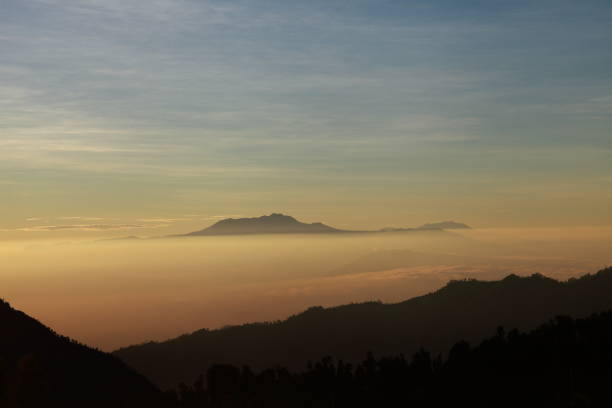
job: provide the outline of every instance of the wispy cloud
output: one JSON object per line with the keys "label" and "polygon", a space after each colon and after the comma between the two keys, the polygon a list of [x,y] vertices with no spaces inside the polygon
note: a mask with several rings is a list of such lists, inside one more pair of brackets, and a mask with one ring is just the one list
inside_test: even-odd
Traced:
{"label": "wispy cloud", "polygon": [[[559,178],[565,173],[609,174],[609,160],[601,154],[573,155],[570,161],[552,155],[528,162],[513,147],[559,149],[572,154],[582,147],[611,148],[611,5],[603,1],[577,2],[563,0],[523,1],[509,8],[502,2],[480,2],[459,7],[452,1],[415,2],[363,0],[344,8],[333,2],[174,0],[3,0],[0,32],[0,185],[27,214],[45,214],[43,203],[81,194],[84,207],[101,202],[110,194],[124,195],[131,214],[154,199],[180,197],[225,201],[256,191],[264,206],[284,199],[289,207],[297,197],[279,191],[307,187],[321,198],[317,203],[332,203],[335,197],[376,195],[381,201],[396,202],[400,191],[410,191],[414,197],[432,197],[430,180],[436,185],[435,202],[450,202],[457,198],[457,178],[466,192],[477,179],[488,178],[491,184],[525,171],[535,176],[551,168]],[[504,152],[493,160],[486,152],[492,148]],[[83,193],[83,179],[93,181]],[[247,204],[230,211],[250,211]],[[224,211],[217,204],[210,211]]]}
{"label": "wispy cloud", "polygon": [[139,222],[150,223],[167,223],[165,224],[174,223],[180,221],[188,221],[191,219],[187,218],[163,218],[159,217],[157,218],[148,218],[138,219]]}
{"label": "wispy cloud", "polygon": [[[7,137],[0,141],[0,152],[9,150],[21,152],[55,152],[109,153],[133,153],[146,154],[167,152],[176,150],[176,146],[167,144],[163,145],[130,143],[127,137],[120,138],[120,136],[132,133],[127,131],[103,129],[86,129],[77,124],[75,129],[71,130],[61,127],[29,128],[26,135],[22,129],[14,129],[9,132],[20,137]],[[104,144],[95,139],[102,138],[111,139],[111,141]],[[37,135],[38,131],[45,135]]]}
{"label": "wispy cloud", "polygon": [[76,220],[95,221],[101,221],[105,219],[106,218],[100,217],[95,217],[77,216],[61,216],[63,217],[58,217],[58,219],[63,220]]}
{"label": "wispy cloud", "polygon": [[140,225],[136,224],[79,224],[77,225],[45,225],[19,228],[15,230],[29,232],[52,231],[72,230],[75,231],[94,231],[117,230],[125,229],[150,228],[151,226]]}
{"label": "wispy cloud", "polygon": [[231,218],[237,218],[244,217],[244,215],[240,214],[232,214],[228,215],[212,215],[201,218],[201,220],[217,220]]}

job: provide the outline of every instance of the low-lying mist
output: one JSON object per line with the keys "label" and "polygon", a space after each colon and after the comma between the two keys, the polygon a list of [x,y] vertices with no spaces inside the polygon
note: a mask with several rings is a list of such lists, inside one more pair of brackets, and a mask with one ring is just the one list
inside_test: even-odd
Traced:
{"label": "low-lying mist", "polygon": [[512,273],[523,275],[539,273],[561,280],[595,271],[612,262],[612,228],[559,228],[555,229],[489,229],[440,232],[435,231],[336,235],[267,235],[236,237],[211,237],[90,242],[60,242],[54,241],[0,242],[0,276],[2,280],[0,296],[57,331],[87,344],[107,350],[150,340],[161,340],[205,327],[211,328],[254,321],[281,319],[315,305],[327,306],[371,300],[395,302],[436,290],[450,280],[463,278],[498,279]]}

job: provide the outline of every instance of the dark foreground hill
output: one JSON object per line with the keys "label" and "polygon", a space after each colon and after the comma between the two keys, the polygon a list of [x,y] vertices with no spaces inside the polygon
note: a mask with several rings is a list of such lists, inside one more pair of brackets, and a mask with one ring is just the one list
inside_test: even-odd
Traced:
{"label": "dark foreground hill", "polygon": [[251,407],[286,408],[457,407],[612,407],[612,394],[609,389],[612,378],[612,312],[606,312],[581,319],[560,316],[527,334],[513,329],[508,333],[501,327],[496,330],[496,335],[488,338],[475,347],[464,341],[455,344],[445,358],[422,349],[409,358],[402,355],[377,358],[369,352],[366,359],[356,365],[326,357],[296,374],[278,366],[255,373],[247,367],[238,368],[231,365],[215,365],[191,385],[181,384],[178,395],[181,408],[247,408]]}
{"label": "dark foreground hill", "polygon": [[11,308],[9,304],[0,299],[0,408],[57,408],[158,407],[162,400],[162,393],[144,377],[131,369],[116,357],[87,347],[55,333],[34,319],[21,312]]}
{"label": "dark foreground hill", "polygon": [[476,342],[488,335],[499,326],[530,329],[556,315],[583,317],[592,313],[612,309],[612,267],[594,274],[561,282],[538,275],[527,277],[510,276],[500,281],[454,281],[434,293],[394,304],[385,304],[374,302],[329,308],[315,307],[281,322],[249,324],[216,330],[202,330],[161,343],[153,342],[116,350],[116,355],[164,388],[175,387],[178,383],[191,381],[214,363],[245,364],[257,369],[279,365],[294,369],[303,369],[305,362],[317,360],[327,355],[350,362],[359,361],[370,349],[381,355],[412,354],[423,346],[436,353],[445,351],[458,339]]}

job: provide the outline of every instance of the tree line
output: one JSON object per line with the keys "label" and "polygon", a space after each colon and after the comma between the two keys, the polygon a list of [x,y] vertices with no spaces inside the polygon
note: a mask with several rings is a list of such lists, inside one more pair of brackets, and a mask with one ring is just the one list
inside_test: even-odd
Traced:
{"label": "tree line", "polygon": [[355,365],[328,357],[309,364],[302,372],[292,372],[280,366],[255,372],[245,366],[240,368],[232,365],[213,365],[192,384],[180,384],[178,391],[170,391],[165,394],[179,408],[259,408],[294,407],[298,408],[385,407],[448,407],[459,406],[482,407],[601,407],[612,406],[612,395],[609,390],[612,378],[612,312],[607,312],[580,319],[560,316],[530,332],[506,331],[500,326],[495,334],[474,347],[464,341],[457,342],[445,356],[432,354],[423,348],[409,359],[402,355],[377,358],[369,352],[363,361]]}

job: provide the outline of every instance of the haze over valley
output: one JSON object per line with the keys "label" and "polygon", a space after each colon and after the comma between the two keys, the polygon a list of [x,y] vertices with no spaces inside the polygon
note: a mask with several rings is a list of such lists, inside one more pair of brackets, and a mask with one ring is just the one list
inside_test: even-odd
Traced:
{"label": "haze over valley", "polygon": [[274,234],[235,236],[211,236],[109,241],[4,241],[1,252],[3,261],[3,297],[13,305],[40,319],[60,332],[87,344],[109,350],[150,340],[161,340],[203,328],[216,328],[233,324],[282,319],[316,305],[329,306],[374,300],[394,302],[435,291],[452,279],[473,278],[489,280],[502,278],[511,273],[523,276],[539,273],[561,280],[593,272],[612,263],[609,249],[612,245],[612,228],[492,229],[422,230],[368,234]]}

